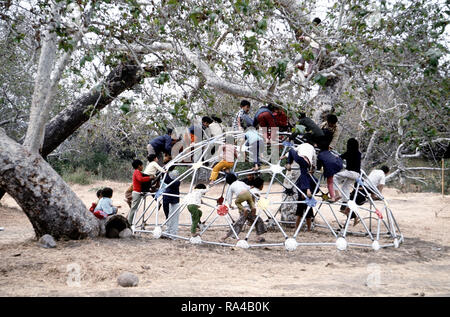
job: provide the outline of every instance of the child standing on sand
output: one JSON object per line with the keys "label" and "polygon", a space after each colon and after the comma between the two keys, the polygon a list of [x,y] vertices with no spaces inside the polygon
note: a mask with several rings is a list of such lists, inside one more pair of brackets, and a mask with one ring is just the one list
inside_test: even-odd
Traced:
{"label": "child standing on sand", "polygon": [[186,196],[187,207],[189,212],[191,213],[191,221],[192,219],[191,232],[192,236],[198,236],[197,228],[201,222],[202,211],[200,209],[202,202],[202,197],[209,189],[209,185],[208,187],[201,183],[197,184],[192,192]]}

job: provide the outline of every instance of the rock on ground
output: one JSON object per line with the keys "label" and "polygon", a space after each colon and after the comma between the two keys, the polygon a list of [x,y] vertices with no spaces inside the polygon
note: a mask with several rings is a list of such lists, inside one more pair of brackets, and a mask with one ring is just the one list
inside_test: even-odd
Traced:
{"label": "rock on ground", "polygon": [[118,278],[118,284],[123,287],[133,287],[137,286],[139,282],[139,278],[135,275],[129,272],[123,272]]}
{"label": "rock on ground", "polygon": [[47,234],[46,234],[40,238],[39,241],[39,246],[46,248],[52,248],[56,247],[56,243],[54,239],[51,235]]}
{"label": "rock on ground", "polygon": [[128,228],[127,228],[123,230],[119,233],[119,237],[122,238],[128,238],[132,236],[132,230]]}

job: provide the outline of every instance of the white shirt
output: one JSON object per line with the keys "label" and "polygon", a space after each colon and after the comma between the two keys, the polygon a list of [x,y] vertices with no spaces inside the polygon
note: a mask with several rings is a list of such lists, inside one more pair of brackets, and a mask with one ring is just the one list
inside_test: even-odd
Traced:
{"label": "white shirt", "polygon": [[303,143],[299,145],[298,145],[296,149],[296,151],[299,156],[303,156],[307,157],[311,166],[316,166],[316,160],[317,162],[315,147],[308,143]]}
{"label": "white shirt", "polygon": [[143,172],[144,174],[151,175],[156,175],[157,171],[164,173],[165,171],[157,162],[153,161],[148,164]]}
{"label": "white shirt", "polygon": [[191,204],[200,206],[202,203],[201,199],[204,194],[209,190],[209,187],[205,188],[207,189],[195,189],[190,193],[185,196],[184,200],[186,204],[191,205]]}
{"label": "white shirt", "polygon": [[371,172],[368,176],[369,179],[372,184],[376,187],[379,185],[385,185],[385,173],[381,170],[377,170],[378,169],[371,171]]}
{"label": "white shirt", "polygon": [[209,129],[210,131],[211,137],[214,137],[222,134],[223,132],[223,130],[221,126],[218,122],[214,122],[209,125]]}
{"label": "white shirt", "polygon": [[242,192],[250,189],[250,186],[241,181],[237,180],[230,185],[227,193],[226,200],[227,201],[229,205],[231,205],[233,196],[234,194],[238,195]]}

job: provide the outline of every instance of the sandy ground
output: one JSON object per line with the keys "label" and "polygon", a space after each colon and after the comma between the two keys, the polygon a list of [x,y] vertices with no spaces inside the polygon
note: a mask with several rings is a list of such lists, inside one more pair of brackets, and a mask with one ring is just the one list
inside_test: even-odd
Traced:
{"label": "sandy ground", "polygon": [[[406,240],[399,248],[387,248],[377,251],[367,248],[350,247],[345,251],[339,251],[334,247],[303,246],[290,253],[281,247],[273,248],[260,247],[246,250],[210,245],[193,245],[183,240],[154,239],[151,234],[142,234],[126,239],[111,239],[101,238],[78,241],[59,241],[55,249],[45,249],[38,246],[31,224],[12,198],[5,195],[0,206],[0,226],[6,229],[0,232],[0,296],[221,296],[293,296],[450,296],[450,206],[450,197],[427,193],[401,193],[394,189],[386,188],[384,193]],[[99,182],[87,186],[71,185],[73,189],[88,207],[94,201],[96,188],[107,186],[114,188],[113,200],[122,206],[121,213],[125,215],[129,209],[121,199],[128,184],[112,182]],[[139,276],[139,286],[132,288],[123,288],[117,285],[117,277],[126,270]],[[325,240],[330,234],[316,228],[313,232],[301,234],[305,241]],[[273,233],[267,233],[267,240],[277,239]],[[331,235],[330,242],[335,240]]]}

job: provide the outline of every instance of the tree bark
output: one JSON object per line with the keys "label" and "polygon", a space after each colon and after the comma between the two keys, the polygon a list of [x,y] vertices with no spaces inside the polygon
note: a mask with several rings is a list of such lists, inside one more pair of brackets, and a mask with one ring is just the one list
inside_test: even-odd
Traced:
{"label": "tree bark", "polygon": [[90,92],[76,100],[72,105],[66,108],[51,120],[46,126],[44,142],[41,153],[44,158],[59,146],[65,140],[71,135],[96,112],[104,108],[114,100],[119,95],[124,91],[131,88],[142,80],[143,76],[155,76],[166,68],[162,66],[156,66],[145,69],[146,73],[142,72],[140,66],[130,63],[124,63],[115,68],[107,77],[103,83],[90,91]]}
{"label": "tree bark", "polygon": [[30,152],[27,148],[15,142],[6,135],[3,129],[0,129],[0,187],[13,197],[25,213],[32,224],[38,238],[45,234],[49,234],[58,239],[64,238],[75,239],[98,236],[100,232],[99,221],[91,214],[83,203],[63,180],[39,154]]}

